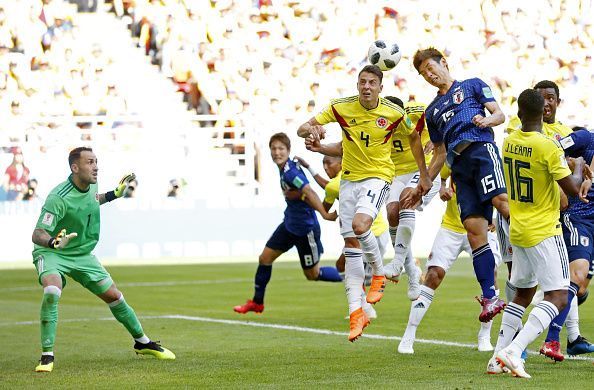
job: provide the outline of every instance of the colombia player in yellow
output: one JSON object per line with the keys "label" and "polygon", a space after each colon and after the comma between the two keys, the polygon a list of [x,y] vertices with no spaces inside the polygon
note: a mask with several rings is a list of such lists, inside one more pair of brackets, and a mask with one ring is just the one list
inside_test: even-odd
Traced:
{"label": "colombia player in yellow", "polygon": [[316,140],[324,139],[325,129],[321,126],[336,121],[342,129],[343,147],[343,165],[339,199],[341,232],[345,240],[345,284],[349,307],[351,332],[348,340],[353,341],[357,339],[369,322],[361,307],[360,290],[364,280],[363,251],[372,259],[373,277],[367,299],[368,303],[376,303],[381,299],[385,285],[382,261],[377,243],[370,229],[372,223],[386,199],[394,173],[394,168],[390,156],[392,146],[391,139],[395,131],[409,136],[412,149],[420,171],[420,186],[424,195],[431,186],[419,137],[403,109],[385,99],[379,97],[382,87],[383,74],[377,66],[367,65],[359,72],[357,85],[358,96],[332,100],[329,106],[320,113],[299,127],[298,135],[304,138],[311,137]]}
{"label": "colombia player in yellow", "polygon": [[[467,233],[461,221],[458,208],[454,183],[450,181],[450,186],[445,185],[450,173],[448,166],[443,166],[441,173],[440,188],[439,193],[442,200],[447,202],[446,210],[443,217],[441,226],[434,240],[430,255],[426,263],[427,271],[423,284],[420,288],[419,297],[412,302],[407,327],[398,347],[398,352],[404,354],[414,354],[413,348],[416,337],[416,331],[432,302],[435,292],[445,278],[446,273],[463,251],[471,255],[472,251],[467,237]],[[481,327],[478,336],[478,351],[493,351],[490,339],[490,333],[492,325],[492,320],[488,322],[481,322]],[[488,242],[495,258],[496,268],[501,262],[501,256],[496,235],[493,228],[488,234]]]}
{"label": "colombia player in yellow", "polygon": [[39,365],[34,369],[38,372],[49,372],[53,370],[54,357],[53,350],[58,318],[58,305],[63,288],[66,284],[65,276],[69,276],[106,303],[114,316],[126,329],[135,340],[134,349],[138,354],[152,355],[159,359],[175,359],[175,355],[147,337],[133,309],[129,306],[109,274],[92,253],[99,239],[100,227],[100,205],[122,197],[129,182],[135,178],[134,174],[125,176],[114,191],[97,193],[97,159],[91,148],[80,147],[71,151],[68,158],[71,174],[68,179],[54,188],[47,197],[32,236],[34,245],[33,258],[38,274],[38,281],[43,287],[44,293],[41,306],[41,334],[42,354]]}
{"label": "colombia player in yellow", "polygon": [[[560,198],[557,182],[567,195],[576,195],[580,193],[584,163],[582,158],[577,159],[573,175],[568,167],[563,151],[558,142],[542,134],[542,123],[544,100],[541,94],[532,88],[521,93],[518,99],[518,116],[522,123],[522,129],[513,133],[504,140],[503,151],[504,174],[508,190],[510,214],[510,239],[513,249],[511,282],[517,289],[515,297],[504,310],[499,336],[494,355],[489,362],[487,372],[492,373],[502,372],[506,369],[516,376],[531,378],[524,369],[521,353],[531,342],[535,340],[567,304],[567,289],[569,285],[569,266],[566,248],[561,233],[559,206]],[[512,339],[522,324],[522,317],[534,294],[538,284],[544,292],[544,300],[533,308],[523,329]]]}
{"label": "colombia player in yellow", "polygon": [[[400,200],[406,197],[409,192],[416,188],[420,177],[417,165],[407,137],[395,134],[392,141],[392,148],[391,157],[395,167],[395,176],[391,184],[390,191],[386,206],[392,242],[395,252],[393,261],[384,266],[385,277],[397,283],[403,267],[408,275],[408,297],[412,300],[419,298],[421,270],[416,263],[410,247],[415,228],[416,210],[422,211],[439,191],[440,187],[440,181],[438,172],[434,172],[435,176],[430,190],[422,199],[418,205],[403,206]],[[404,109],[411,120],[416,132],[420,134],[422,144],[426,149],[431,143],[425,120],[425,105],[417,102],[408,102],[404,104],[399,98],[388,96],[386,98]],[[445,148],[437,148],[435,155],[438,160],[445,159]],[[425,162],[429,165],[434,154],[430,152],[425,154]],[[433,174],[429,172],[433,179]]]}

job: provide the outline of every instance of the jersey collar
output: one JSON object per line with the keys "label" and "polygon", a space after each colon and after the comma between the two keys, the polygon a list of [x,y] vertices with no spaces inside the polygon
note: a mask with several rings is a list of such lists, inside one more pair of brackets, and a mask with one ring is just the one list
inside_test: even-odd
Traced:
{"label": "jersey collar", "polygon": [[89,184],[89,188],[87,190],[83,190],[78,187],[77,186],[72,179],[72,175],[69,175],[68,180],[78,192],[83,193],[85,193],[89,192],[90,186]]}

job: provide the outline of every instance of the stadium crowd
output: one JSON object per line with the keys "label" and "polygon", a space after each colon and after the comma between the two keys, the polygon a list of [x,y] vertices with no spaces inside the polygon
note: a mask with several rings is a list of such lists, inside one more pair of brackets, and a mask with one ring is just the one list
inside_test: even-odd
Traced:
{"label": "stadium crowd", "polygon": [[551,79],[563,89],[567,125],[591,126],[594,102],[587,89],[579,86],[594,80],[592,61],[594,30],[590,17],[593,9],[592,0],[546,0],[524,3],[511,0],[464,0],[451,7],[446,2],[402,0],[396,3],[384,1],[336,0],[322,2],[310,0],[277,0],[273,1],[229,0],[194,2],[171,0],[138,0],[130,11],[132,31],[166,76],[172,77],[187,91],[190,107],[200,114],[213,113],[233,118],[244,117],[231,123],[253,125],[291,123],[326,104],[329,97],[354,93],[353,75],[364,63],[369,43],[377,38],[396,41],[401,47],[403,59],[396,71],[386,74],[384,93],[426,102],[431,100],[433,92],[424,85],[411,63],[412,53],[429,41],[446,54],[453,69],[461,69],[455,77],[462,78],[478,74],[492,86],[507,115],[513,113],[514,96],[540,79]]}

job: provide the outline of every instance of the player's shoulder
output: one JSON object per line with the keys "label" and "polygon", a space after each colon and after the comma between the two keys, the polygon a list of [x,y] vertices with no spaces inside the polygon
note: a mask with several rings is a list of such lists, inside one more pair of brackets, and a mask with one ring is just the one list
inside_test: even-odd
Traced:
{"label": "player's shoulder", "polygon": [[474,78],[470,78],[460,81],[461,84],[474,85],[482,85],[486,84],[483,80],[477,77],[472,77]]}
{"label": "player's shoulder", "polygon": [[424,112],[427,107],[427,105],[423,103],[414,101],[410,101],[406,103],[405,104],[405,110],[407,114],[413,113]]}
{"label": "player's shoulder", "polygon": [[349,105],[357,102],[358,100],[358,94],[353,96],[344,97],[340,98],[332,99],[330,103],[331,106],[344,105]]}
{"label": "player's shoulder", "polygon": [[59,198],[63,199],[66,198],[69,193],[74,190],[74,186],[72,182],[71,181],[67,179],[59,184],[51,190],[48,196],[48,200],[50,197],[55,198]]}
{"label": "player's shoulder", "polygon": [[406,112],[403,108],[389,100],[385,98],[381,97],[380,96],[379,104],[381,108],[389,112],[394,112],[392,113],[402,115]]}

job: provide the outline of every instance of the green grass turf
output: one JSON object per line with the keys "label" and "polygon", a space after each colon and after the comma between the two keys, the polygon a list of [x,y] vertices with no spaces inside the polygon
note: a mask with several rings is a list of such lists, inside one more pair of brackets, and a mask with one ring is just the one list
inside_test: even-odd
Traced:
{"label": "green grass turf", "polygon": [[[405,386],[412,388],[568,388],[589,388],[594,368],[591,361],[567,361],[556,364],[539,356],[530,356],[526,369],[534,378],[528,381],[505,376],[488,376],[484,370],[491,353],[481,353],[469,348],[416,343],[413,356],[399,355],[396,351],[398,342],[363,338],[352,344],[342,335],[324,335],[287,330],[170,319],[146,319],[142,321],[149,337],[160,340],[178,355],[176,361],[160,361],[135,356],[130,338],[122,326],[114,321],[63,321],[70,319],[95,319],[112,317],[107,306],[71,280],[61,298],[54,373],[34,374],[33,369],[40,354],[38,320],[41,293],[33,270],[11,270],[0,272],[0,343],[3,352],[0,356],[0,388],[79,387],[121,388],[162,387],[276,387],[299,388],[312,387],[371,388]],[[346,300],[342,283],[306,282],[297,263],[276,263],[268,290],[264,315],[237,315],[230,308],[252,296],[254,264],[109,267],[110,273],[140,317],[173,314],[299,326],[348,332]],[[472,299],[479,291],[468,259],[455,265],[438,291],[431,307],[418,331],[418,337],[464,343],[475,343],[479,324],[477,317],[480,306]],[[379,316],[365,331],[370,334],[401,336],[405,328],[410,306],[404,284],[389,285],[384,299],[376,306]],[[580,306],[582,333],[587,336],[594,334],[592,301]],[[492,332],[492,340],[495,344],[501,316],[497,316]],[[131,285],[142,282],[173,282],[167,286]],[[33,321],[33,324],[14,324],[20,321]],[[536,350],[541,342],[535,342],[530,349]]]}

